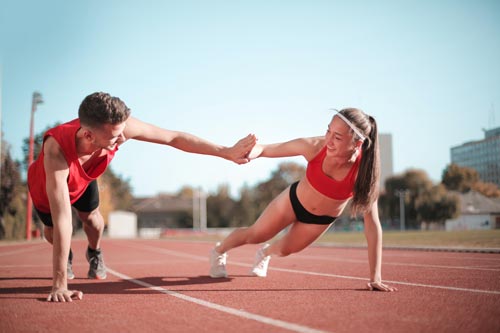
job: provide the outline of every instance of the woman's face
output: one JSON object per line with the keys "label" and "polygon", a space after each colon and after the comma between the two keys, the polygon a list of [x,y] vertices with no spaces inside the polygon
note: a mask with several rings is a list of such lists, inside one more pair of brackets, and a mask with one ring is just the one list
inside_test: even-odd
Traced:
{"label": "woman's face", "polygon": [[335,157],[344,157],[350,159],[352,156],[356,147],[355,142],[353,138],[352,132],[350,128],[340,117],[334,116],[329,124],[325,137],[325,141],[327,149],[327,155]]}

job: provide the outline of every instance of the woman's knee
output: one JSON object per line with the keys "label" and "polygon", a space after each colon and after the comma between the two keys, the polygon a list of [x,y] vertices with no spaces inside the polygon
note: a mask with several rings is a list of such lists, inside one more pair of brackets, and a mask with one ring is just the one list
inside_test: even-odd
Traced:
{"label": "woman's knee", "polygon": [[296,242],[292,241],[288,238],[285,237],[285,238],[281,240],[277,243],[277,247],[276,249],[277,255],[281,257],[285,257],[295,253],[297,253],[301,251],[305,248],[306,248],[308,244],[305,244],[301,242]]}
{"label": "woman's knee", "polygon": [[246,244],[258,244],[266,241],[270,239],[271,237],[265,231],[255,228],[250,227],[247,230]]}
{"label": "woman's knee", "polygon": [[281,257],[285,257],[297,252],[298,251],[292,251],[294,250],[289,247],[285,247],[281,246],[282,247],[279,247],[277,255]]}

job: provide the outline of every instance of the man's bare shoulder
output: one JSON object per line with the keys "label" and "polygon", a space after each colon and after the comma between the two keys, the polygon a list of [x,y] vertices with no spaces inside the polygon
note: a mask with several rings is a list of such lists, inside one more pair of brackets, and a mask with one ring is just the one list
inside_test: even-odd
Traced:
{"label": "man's bare shoulder", "polygon": [[62,171],[67,172],[69,169],[69,167],[62,149],[58,142],[52,137],[47,137],[44,143],[44,163],[46,174],[54,172],[58,172]]}
{"label": "man's bare shoulder", "polygon": [[43,148],[45,156],[50,157],[56,157],[63,156],[62,148],[59,144],[56,139],[51,136],[49,136],[45,139],[44,143]]}

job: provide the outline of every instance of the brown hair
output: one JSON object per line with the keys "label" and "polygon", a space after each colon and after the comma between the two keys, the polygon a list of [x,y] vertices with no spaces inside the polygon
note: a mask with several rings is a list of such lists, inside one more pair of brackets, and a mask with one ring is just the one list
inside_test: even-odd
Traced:
{"label": "brown hair", "polygon": [[[365,137],[362,146],[362,156],[357,178],[353,190],[354,194],[351,206],[351,215],[355,215],[366,212],[377,199],[379,193],[380,161],[377,124],[374,118],[366,114],[359,109],[353,108],[346,108],[339,112],[353,124]],[[357,136],[352,130],[353,140],[356,140]]]}
{"label": "brown hair", "polygon": [[103,92],[97,92],[87,96],[82,102],[79,108],[79,117],[81,124],[94,128],[99,127],[105,124],[110,124],[114,125],[122,123],[127,120],[130,115],[130,109],[126,106],[124,102],[117,97],[115,97]]}

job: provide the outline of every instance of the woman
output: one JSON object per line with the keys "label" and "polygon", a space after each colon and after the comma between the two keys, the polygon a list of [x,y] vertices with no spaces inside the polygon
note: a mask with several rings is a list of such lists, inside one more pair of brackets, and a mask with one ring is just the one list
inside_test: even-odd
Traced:
{"label": "woman", "polygon": [[365,235],[367,239],[370,271],[370,281],[367,286],[370,290],[393,291],[397,289],[382,283],[381,272],[382,250],[382,234],[377,205],[380,168],[377,126],[375,119],[358,109],[348,108],[337,112],[333,117],[324,136],[308,138],[301,138],[282,143],[264,145],[256,144],[249,155],[250,159],[261,157],[283,157],[303,155],[308,162],[306,176],[286,189],[271,202],[252,226],[237,229],[221,242],[216,244],[210,255],[210,276],[214,278],[227,277],[225,264],[228,251],[241,245],[262,243],[272,238],[287,226],[292,225],[286,235],[271,245],[266,244],[257,252],[252,274],[256,276],[265,277],[271,255],[284,256],[301,251],[321,236],[342,212],[352,199],[351,210],[352,215],[363,213],[365,224]]}

